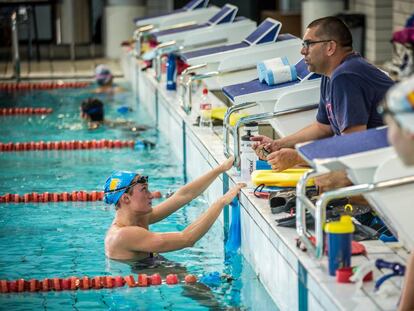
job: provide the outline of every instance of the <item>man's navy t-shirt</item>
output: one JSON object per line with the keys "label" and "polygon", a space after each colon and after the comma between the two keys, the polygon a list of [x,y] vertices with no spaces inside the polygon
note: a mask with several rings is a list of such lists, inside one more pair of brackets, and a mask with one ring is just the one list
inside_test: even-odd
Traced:
{"label": "man's navy t-shirt", "polygon": [[343,62],[335,69],[331,77],[322,76],[320,101],[317,116],[317,121],[321,123],[330,125],[335,135],[339,135],[348,128],[359,125],[367,125],[367,128],[372,128],[384,125],[383,121],[377,110],[377,105],[384,97],[388,89],[393,85],[393,81],[383,72],[369,63],[357,53],[353,53],[345,58]]}

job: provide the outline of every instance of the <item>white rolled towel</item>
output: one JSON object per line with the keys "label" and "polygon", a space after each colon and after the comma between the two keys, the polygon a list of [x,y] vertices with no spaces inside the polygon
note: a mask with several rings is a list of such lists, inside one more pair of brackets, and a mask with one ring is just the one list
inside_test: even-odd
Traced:
{"label": "white rolled towel", "polygon": [[289,64],[287,57],[279,57],[277,58],[269,59],[258,63],[257,65],[258,77],[260,82],[264,83],[265,81],[266,72],[271,69],[286,65],[290,65]]}
{"label": "white rolled towel", "polygon": [[281,84],[281,83],[293,81],[297,80],[297,74],[295,66],[291,65],[284,65],[286,66],[282,66],[268,70],[267,71],[265,77],[265,82],[269,85]]}

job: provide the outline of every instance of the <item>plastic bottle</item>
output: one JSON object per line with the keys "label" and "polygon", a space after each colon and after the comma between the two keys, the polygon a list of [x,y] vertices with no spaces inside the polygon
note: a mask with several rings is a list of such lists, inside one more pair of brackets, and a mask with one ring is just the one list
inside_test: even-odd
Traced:
{"label": "plastic bottle", "polygon": [[246,134],[247,134],[247,131],[250,131],[250,134],[253,136],[257,136],[259,133],[259,128],[258,123],[253,121],[254,122],[250,122],[244,125],[244,127],[243,127]]}
{"label": "plastic bottle", "polygon": [[166,86],[167,90],[176,90],[177,69],[176,66],[176,56],[172,53],[168,55],[167,66],[167,82]]}
{"label": "plastic bottle", "polygon": [[203,94],[201,98],[199,109],[200,113],[200,119],[199,126],[202,127],[212,127],[212,106],[209,100],[208,95],[208,91],[205,87],[203,90]]}
{"label": "plastic bottle", "polygon": [[241,155],[240,153],[241,165],[241,180],[250,184],[251,180],[251,174],[256,168],[256,160],[258,159],[256,154],[252,148],[253,143],[250,139],[252,136],[249,129],[247,130],[247,134],[241,137],[240,149]]}
{"label": "plastic bottle", "polygon": [[329,274],[335,277],[336,270],[342,268],[351,267],[352,243],[352,238],[355,228],[352,222],[351,216],[347,215],[343,215],[340,217],[340,221],[334,221],[327,224],[326,223],[325,230],[327,234],[328,248],[329,268]]}

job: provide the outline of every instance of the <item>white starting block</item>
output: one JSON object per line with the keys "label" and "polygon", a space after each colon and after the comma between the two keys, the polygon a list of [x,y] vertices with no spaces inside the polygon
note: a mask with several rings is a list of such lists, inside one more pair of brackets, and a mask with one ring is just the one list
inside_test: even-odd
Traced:
{"label": "white starting block", "polygon": [[141,26],[151,25],[157,29],[161,29],[175,25],[185,23],[202,23],[207,22],[209,18],[210,18],[220,10],[217,6],[208,6],[209,0],[192,0],[186,4],[183,8],[175,10],[172,12],[160,15],[148,17],[138,18],[134,19],[134,22],[137,27],[143,27]]}

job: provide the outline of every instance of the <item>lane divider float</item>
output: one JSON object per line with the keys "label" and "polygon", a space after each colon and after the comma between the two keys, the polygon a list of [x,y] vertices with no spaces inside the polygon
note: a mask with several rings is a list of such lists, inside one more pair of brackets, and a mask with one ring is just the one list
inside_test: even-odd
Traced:
{"label": "lane divider float", "polygon": [[[3,195],[0,195],[0,203],[37,203],[60,202],[81,202],[102,201],[104,197],[104,191],[93,191],[89,192],[83,191],[71,191],[73,192],[52,193],[48,192],[40,193],[35,192],[22,194],[13,194],[7,193]],[[158,199],[162,197],[161,191],[154,191],[150,193],[154,199]]]}
{"label": "lane divider float", "polygon": [[28,90],[41,90],[50,89],[73,88],[85,88],[91,84],[88,82],[78,82],[72,81],[68,82],[59,81],[55,82],[21,82],[17,83],[13,82],[7,83],[0,83],[0,91],[7,91]]}
{"label": "lane divider float", "polygon": [[33,108],[35,107],[15,107],[11,108],[0,108],[0,115],[2,116],[17,115],[40,115],[49,114],[53,112],[52,108],[39,107]]}
{"label": "lane divider float", "polygon": [[176,285],[181,283],[192,284],[197,282],[197,276],[190,274],[186,275],[183,282],[181,282],[176,274],[170,274],[166,276],[165,280],[162,280],[160,274],[156,273],[151,275],[143,274],[137,274],[137,280],[135,280],[133,275],[125,276],[98,276],[90,278],[88,276],[63,278],[46,278],[42,280],[32,279],[28,280],[20,279],[8,281],[9,280],[0,280],[0,293],[36,292],[38,292],[72,290],[87,290],[122,287],[126,284],[129,288],[138,287],[156,286],[164,284],[171,285]]}
{"label": "lane divider float", "polygon": [[50,141],[46,142],[42,141],[34,142],[35,141],[27,142],[18,142],[14,143],[12,142],[6,143],[0,142],[0,151],[8,152],[17,151],[30,151],[34,150],[38,151],[49,150],[67,150],[90,149],[103,149],[134,148],[136,143],[134,140],[114,140],[103,139],[99,140],[92,140],[80,141],[76,140],[66,141]]}

